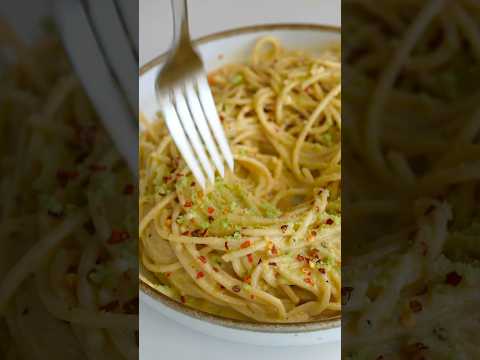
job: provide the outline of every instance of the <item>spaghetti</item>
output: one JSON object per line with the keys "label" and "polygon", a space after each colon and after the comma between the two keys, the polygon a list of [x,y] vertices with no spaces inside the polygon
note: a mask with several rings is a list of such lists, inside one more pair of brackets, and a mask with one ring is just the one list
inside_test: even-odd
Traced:
{"label": "spaghetti", "polygon": [[329,47],[316,56],[284,50],[276,39],[267,36],[256,43],[250,63],[228,65],[210,74],[209,79],[220,116],[234,153],[236,168],[234,173],[228,172],[223,180],[219,178],[204,191],[194,181],[174,145],[161,117],[152,122],[141,116],[143,131],[140,136],[140,255],[143,266],[156,276],[158,284],[153,284],[159,291],[189,306],[222,316],[266,322],[300,322],[338,316],[340,309],[340,238],[341,190],[340,181],[341,85],[340,51],[338,46]]}
{"label": "spaghetti", "polygon": [[57,35],[50,32],[31,47],[24,44],[9,27],[1,23],[0,46],[15,60],[2,75],[0,90],[0,191],[2,200],[0,204],[1,259],[0,266],[0,358],[5,359],[138,359],[138,328],[137,195],[129,171],[104,130],[73,72]]}
{"label": "spaghetti", "polygon": [[343,149],[344,167],[344,198],[349,199],[343,228],[345,252],[350,256],[344,261],[343,284],[343,344],[348,359],[474,359],[480,356],[477,340],[480,273],[479,263],[480,215],[479,199],[480,173],[478,83],[480,79],[480,7],[476,1],[378,1],[345,1],[344,24],[350,37],[346,37],[343,50],[347,86]]}

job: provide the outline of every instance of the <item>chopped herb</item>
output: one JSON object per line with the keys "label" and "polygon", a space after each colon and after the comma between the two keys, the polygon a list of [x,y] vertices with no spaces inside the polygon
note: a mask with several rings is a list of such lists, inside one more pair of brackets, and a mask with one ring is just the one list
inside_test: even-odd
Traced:
{"label": "chopped herb", "polygon": [[227,220],[229,219],[224,218],[220,220],[219,220],[218,224],[220,227],[221,228],[225,230],[229,228],[230,224],[231,223]]}
{"label": "chopped herb", "polygon": [[183,215],[179,215],[176,219],[176,223],[180,225],[184,224],[186,221],[185,217]]}
{"label": "chopped herb", "polygon": [[243,83],[244,79],[242,74],[238,74],[234,76],[231,81],[233,85],[237,85],[241,83]]}
{"label": "chopped herb", "polygon": [[277,217],[281,215],[281,212],[273,205],[269,203],[264,203],[260,205],[260,208],[263,212],[265,216],[269,218],[273,218]]}

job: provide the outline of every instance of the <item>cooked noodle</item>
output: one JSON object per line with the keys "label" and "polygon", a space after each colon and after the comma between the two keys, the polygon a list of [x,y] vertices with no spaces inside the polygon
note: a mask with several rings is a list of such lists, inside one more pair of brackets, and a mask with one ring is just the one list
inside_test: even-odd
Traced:
{"label": "cooked noodle", "polygon": [[220,116],[235,157],[235,172],[226,174],[224,179],[218,178],[204,192],[195,182],[180,156],[161,118],[151,122],[143,116],[140,149],[140,253],[142,265],[157,277],[156,289],[189,306],[224,316],[267,322],[298,322],[338,316],[340,309],[340,240],[341,188],[340,183],[341,83],[340,51],[338,46],[329,47],[316,56],[284,50],[276,39],[267,36],[256,43],[250,63],[228,65],[210,74],[209,79]]}

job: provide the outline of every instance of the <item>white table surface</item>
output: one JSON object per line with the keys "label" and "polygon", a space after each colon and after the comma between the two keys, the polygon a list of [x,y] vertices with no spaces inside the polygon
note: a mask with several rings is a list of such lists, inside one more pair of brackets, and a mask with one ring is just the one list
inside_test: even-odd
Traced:
{"label": "white table surface", "polygon": [[[340,359],[340,343],[306,347],[274,348],[251,346],[218,340],[193,331],[165,318],[141,302],[140,307],[140,360],[218,360],[222,359],[237,360],[332,360]],[[256,24],[281,22],[314,23],[333,25],[340,25],[340,0],[189,0],[191,36],[197,37],[231,28]],[[140,64],[144,63],[167,50],[172,37],[172,24],[169,0],[139,0],[140,12]]]}

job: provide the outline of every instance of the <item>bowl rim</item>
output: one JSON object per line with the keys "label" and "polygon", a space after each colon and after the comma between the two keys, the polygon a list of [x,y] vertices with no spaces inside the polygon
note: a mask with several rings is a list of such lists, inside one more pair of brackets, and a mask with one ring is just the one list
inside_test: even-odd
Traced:
{"label": "bowl rim", "polygon": [[[294,333],[317,332],[321,330],[329,330],[341,327],[341,315],[330,318],[317,320],[311,322],[289,323],[264,323],[245,320],[240,320],[223,317],[189,307],[172,299],[154,288],[139,273],[139,289],[145,295],[167,307],[191,318],[204,321],[211,324],[221,326],[232,329],[265,333]],[[309,30],[341,34],[341,27],[335,25],[288,23],[277,23],[275,24],[255,25],[236,28],[211,34],[197,39],[193,41],[195,45],[200,45],[221,39],[224,39],[244,34],[255,33],[265,31],[285,30],[294,31],[302,31]],[[139,70],[139,77],[141,77],[149,71],[165,61],[168,53],[164,53],[143,64]]]}

